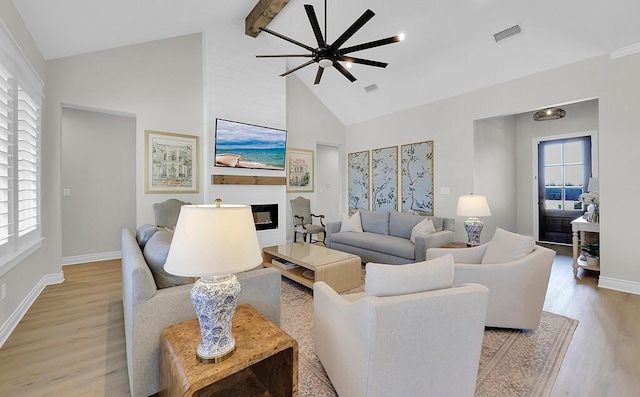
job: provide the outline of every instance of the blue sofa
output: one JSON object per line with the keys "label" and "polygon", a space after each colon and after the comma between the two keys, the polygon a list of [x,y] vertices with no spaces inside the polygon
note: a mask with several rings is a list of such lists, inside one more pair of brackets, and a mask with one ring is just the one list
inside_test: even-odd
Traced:
{"label": "blue sofa", "polygon": [[[363,263],[372,262],[390,264],[404,264],[422,261],[426,260],[426,249],[438,247],[453,242],[455,235],[455,220],[450,218],[423,216],[393,211],[372,211],[360,210],[363,232],[340,232],[341,222],[327,222],[326,227],[326,247],[360,256]],[[426,218],[431,218],[437,231],[422,237],[417,237],[414,244],[410,239],[413,227]]]}

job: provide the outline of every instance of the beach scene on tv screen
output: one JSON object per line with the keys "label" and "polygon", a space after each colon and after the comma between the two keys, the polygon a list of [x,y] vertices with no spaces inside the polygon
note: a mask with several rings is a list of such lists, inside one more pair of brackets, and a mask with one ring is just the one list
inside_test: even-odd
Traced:
{"label": "beach scene on tv screen", "polygon": [[261,169],[284,170],[285,164],[286,138],[286,131],[226,120],[216,119],[215,155],[215,165],[221,167],[250,168]]}

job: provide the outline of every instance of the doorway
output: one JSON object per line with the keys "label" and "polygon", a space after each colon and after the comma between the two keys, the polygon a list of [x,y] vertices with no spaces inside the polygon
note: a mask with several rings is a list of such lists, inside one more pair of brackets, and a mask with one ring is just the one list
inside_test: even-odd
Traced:
{"label": "doorway", "polygon": [[580,195],[587,191],[588,181],[592,174],[592,144],[590,135],[572,138],[556,139],[538,142],[538,191],[539,241],[570,244],[572,239],[571,221],[581,216],[584,212],[583,204],[579,199]]}
{"label": "doorway", "polygon": [[116,258],[120,257],[120,239],[121,229],[126,228],[136,229],[136,119],[132,116],[68,107],[63,107],[62,112],[62,226],[62,259],[63,265]]}

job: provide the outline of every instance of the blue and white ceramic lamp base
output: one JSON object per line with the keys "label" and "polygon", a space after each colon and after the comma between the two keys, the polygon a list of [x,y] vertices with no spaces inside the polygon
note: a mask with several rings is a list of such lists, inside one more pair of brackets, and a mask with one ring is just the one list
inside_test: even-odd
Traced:
{"label": "blue and white ceramic lamp base", "polygon": [[466,233],[467,231],[468,239],[467,246],[476,246],[480,244],[480,235],[483,228],[483,222],[479,219],[474,217],[470,217],[464,222]]}
{"label": "blue and white ceramic lamp base", "polygon": [[197,348],[197,359],[203,363],[215,363],[220,362],[231,356],[235,349],[235,341],[231,332],[233,316],[235,312],[241,287],[235,275],[224,275],[220,276],[204,276],[194,283],[191,292],[191,299],[201,328],[201,341]]}

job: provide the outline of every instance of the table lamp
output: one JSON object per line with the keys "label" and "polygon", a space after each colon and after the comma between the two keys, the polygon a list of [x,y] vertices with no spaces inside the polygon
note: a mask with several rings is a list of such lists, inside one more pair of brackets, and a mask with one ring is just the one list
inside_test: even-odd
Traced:
{"label": "table lamp", "polygon": [[168,273],[189,277],[200,277],[194,284],[191,291],[191,299],[200,325],[201,340],[196,353],[199,363],[215,363],[220,362],[231,356],[235,349],[235,341],[231,332],[232,321],[241,287],[234,273],[251,269],[262,263],[262,256],[250,206],[238,205],[223,205],[217,200],[215,205],[182,205],[164,268]]}
{"label": "table lamp", "polygon": [[480,236],[483,226],[483,222],[478,217],[492,216],[485,196],[483,195],[469,194],[471,195],[464,195],[459,197],[456,211],[456,215],[469,217],[465,222],[465,227],[468,237],[467,246],[475,246],[479,244],[480,240]]}

